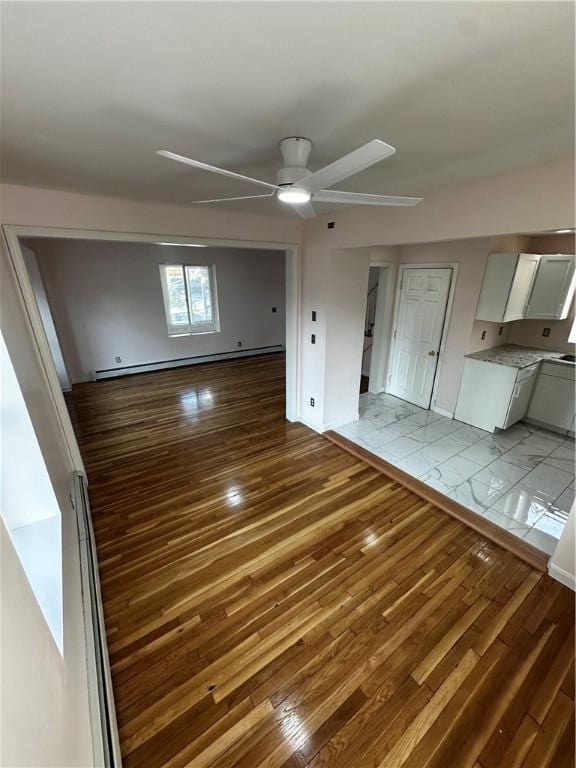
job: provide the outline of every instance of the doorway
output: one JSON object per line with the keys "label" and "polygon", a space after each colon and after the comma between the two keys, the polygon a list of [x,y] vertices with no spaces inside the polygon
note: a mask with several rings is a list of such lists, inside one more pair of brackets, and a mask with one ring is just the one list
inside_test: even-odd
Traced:
{"label": "doorway", "polygon": [[374,334],[377,304],[380,273],[380,267],[370,266],[369,272],[364,331],[364,337],[360,389],[361,394],[369,391],[370,372],[373,350]]}
{"label": "doorway", "polygon": [[291,243],[202,238],[169,235],[90,230],[79,230],[60,228],[13,225],[4,225],[2,229],[6,239],[8,256],[21,291],[20,299],[25,307],[31,325],[32,335],[42,365],[47,387],[55,406],[62,435],[75,470],[84,475],[84,467],[63,394],[67,388],[61,380],[55,359],[54,348],[47,337],[47,328],[38,306],[38,299],[34,290],[22,248],[24,238],[31,241],[38,239],[101,242],[121,244],[137,244],[240,249],[279,251],[283,252],[285,261],[285,348],[286,362],[285,384],[286,420],[297,421],[300,401],[298,367],[299,308],[300,258],[298,247]]}
{"label": "doorway", "polygon": [[429,409],[432,398],[453,276],[453,268],[417,267],[401,267],[392,353],[390,380],[388,388],[389,393],[423,408]]}

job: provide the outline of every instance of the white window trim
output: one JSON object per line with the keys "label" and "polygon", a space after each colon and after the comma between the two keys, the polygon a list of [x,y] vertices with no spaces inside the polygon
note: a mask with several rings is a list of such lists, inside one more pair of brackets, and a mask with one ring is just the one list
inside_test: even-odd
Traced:
{"label": "white window trim", "polygon": [[[178,263],[160,263],[159,268],[167,330],[169,338],[178,338],[195,335],[206,335],[220,332],[220,324],[215,265]],[[188,289],[188,282],[186,278],[186,268],[205,267],[209,272],[210,295],[213,319],[211,322],[191,322],[190,299]],[[166,274],[164,270],[168,267],[179,267],[183,270],[188,320],[188,330],[173,332],[170,319],[170,304],[167,289]]]}

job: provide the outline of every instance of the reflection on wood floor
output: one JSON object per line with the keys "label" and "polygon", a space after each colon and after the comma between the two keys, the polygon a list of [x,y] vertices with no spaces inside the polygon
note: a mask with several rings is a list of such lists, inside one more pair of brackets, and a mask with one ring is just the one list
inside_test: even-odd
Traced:
{"label": "reflection on wood floor", "polygon": [[567,767],[573,765],[573,593],[305,427],[284,421],[284,360],[276,355],[145,374],[75,386],[71,406],[89,476],[124,766],[210,767],[417,768]]}

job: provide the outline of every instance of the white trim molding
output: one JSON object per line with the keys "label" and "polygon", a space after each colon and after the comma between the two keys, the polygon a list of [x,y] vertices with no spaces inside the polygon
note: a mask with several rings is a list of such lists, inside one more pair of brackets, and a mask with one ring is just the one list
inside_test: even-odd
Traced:
{"label": "white trim molding", "polygon": [[432,411],[450,419],[454,419],[454,412],[440,407],[433,404],[430,409]]}
{"label": "white trim molding", "polygon": [[548,573],[550,577],[556,580],[572,590],[576,592],[576,576],[563,569],[554,563],[550,563],[548,567]]}
{"label": "white trim molding", "polygon": [[285,351],[284,345],[275,345],[266,347],[235,350],[229,352],[210,354],[156,362],[140,364],[133,366],[121,366],[109,369],[93,371],[91,380],[95,381],[127,375],[149,372],[210,362],[217,362],[223,360],[271,354]]}

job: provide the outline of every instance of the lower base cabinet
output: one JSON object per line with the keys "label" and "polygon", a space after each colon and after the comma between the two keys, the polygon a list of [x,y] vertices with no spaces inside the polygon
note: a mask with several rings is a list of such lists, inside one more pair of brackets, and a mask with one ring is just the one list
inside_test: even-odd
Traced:
{"label": "lower base cabinet", "polygon": [[455,414],[456,419],[490,432],[500,429],[505,429],[525,417],[537,377],[539,364],[520,369],[485,361],[467,358],[466,361]]}
{"label": "lower base cabinet", "polygon": [[575,412],[575,379],[576,367],[547,363],[543,363],[528,409],[527,418],[540,424],[549,426],[560,432],[572,432]]}

